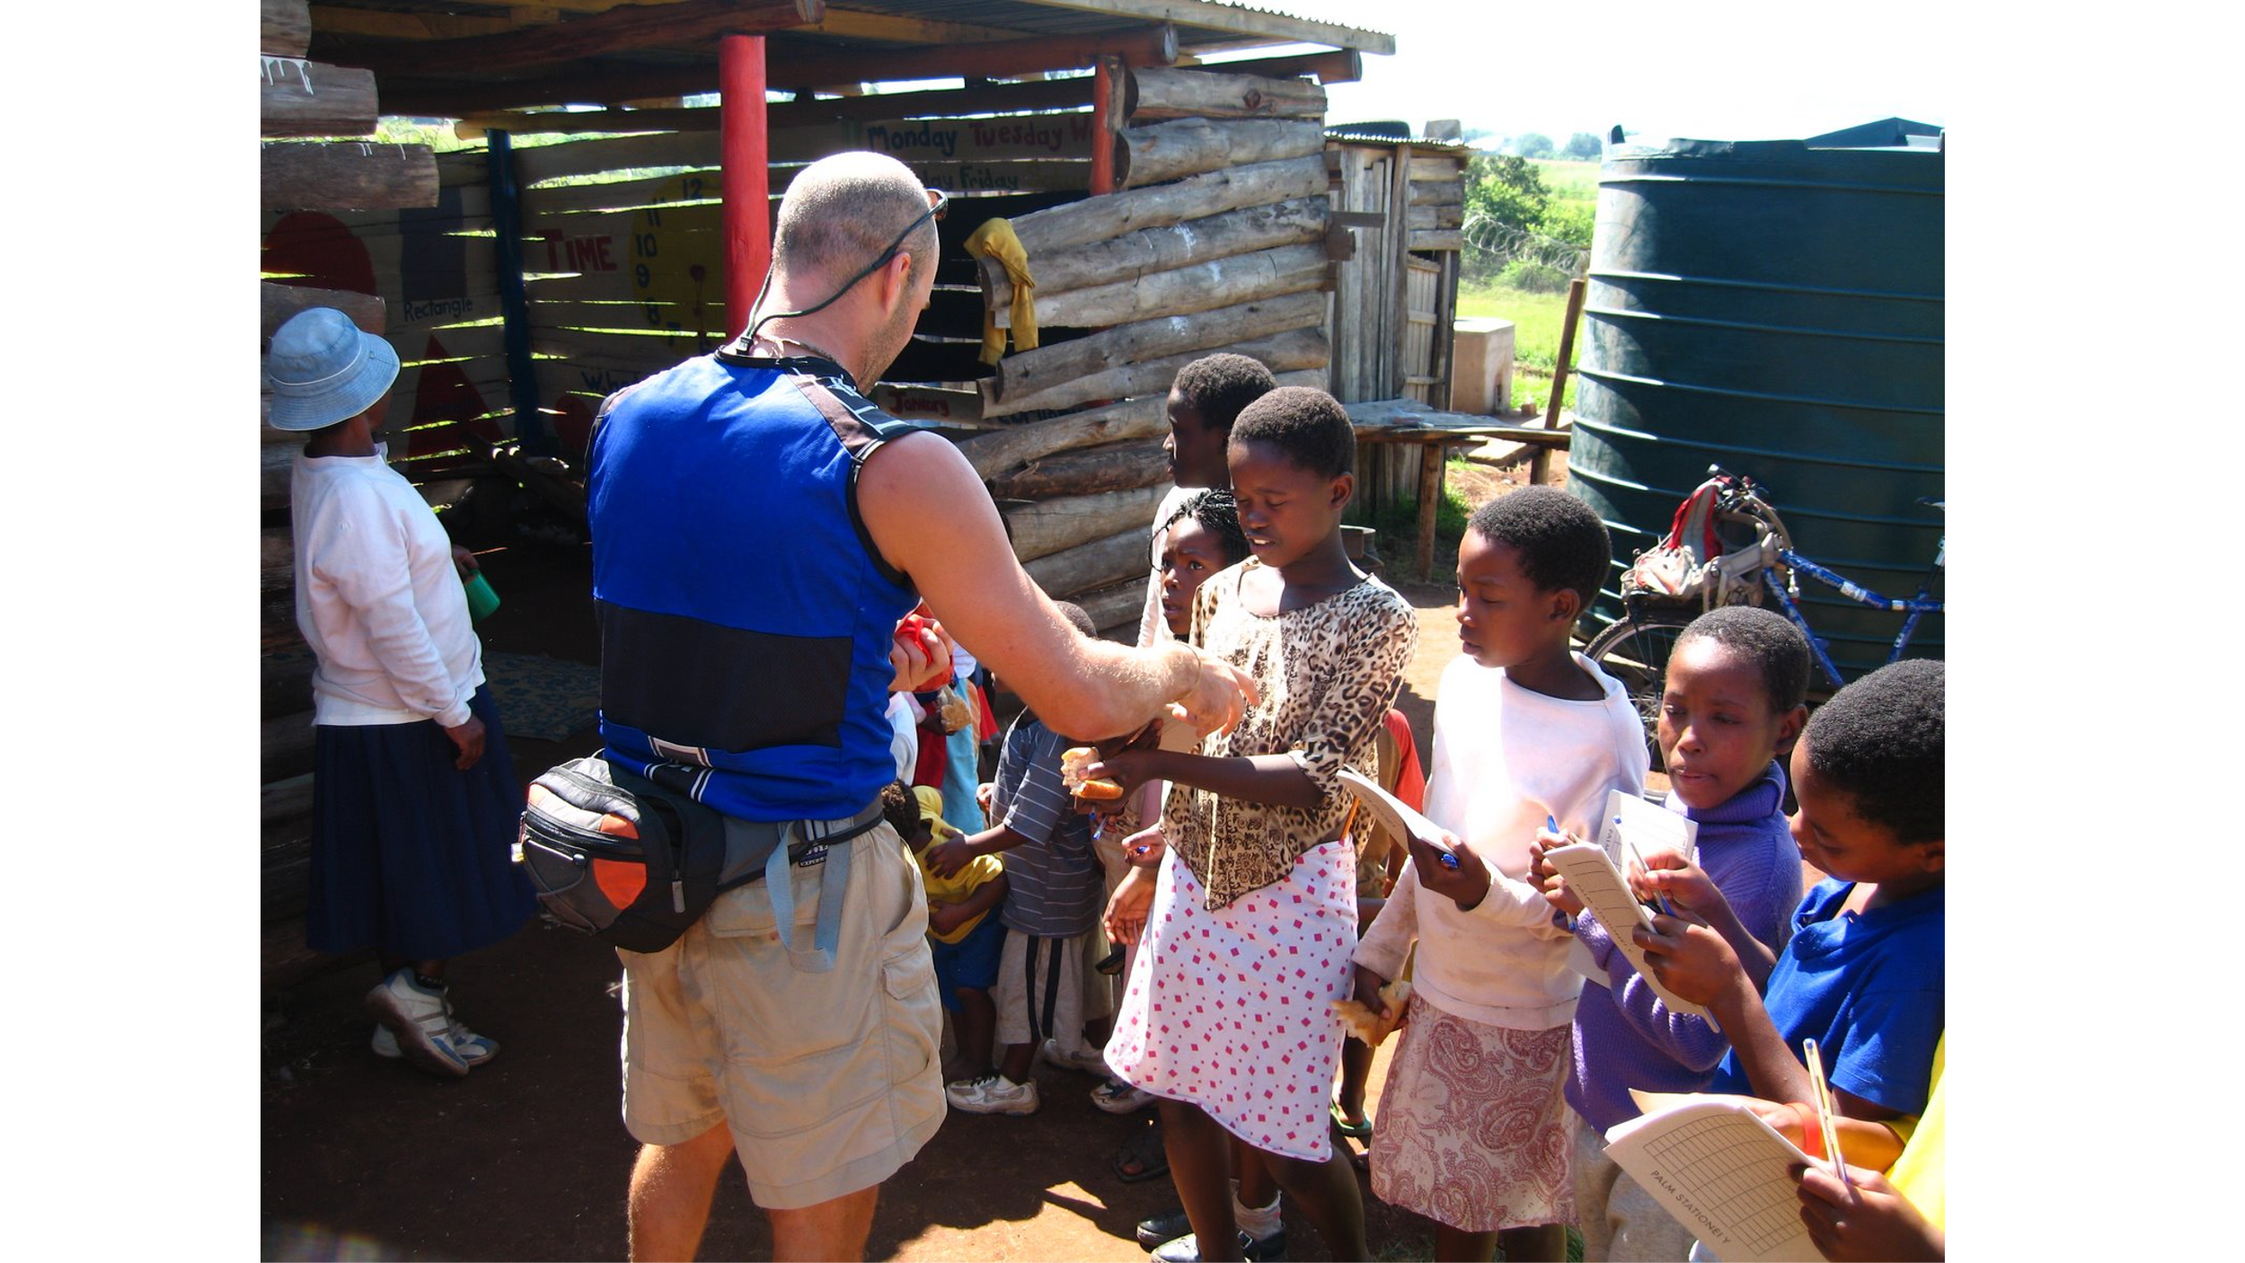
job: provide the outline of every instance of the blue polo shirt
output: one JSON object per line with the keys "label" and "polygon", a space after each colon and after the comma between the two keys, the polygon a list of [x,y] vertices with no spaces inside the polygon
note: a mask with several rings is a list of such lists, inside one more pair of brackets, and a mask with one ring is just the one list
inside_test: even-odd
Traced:
{"label": "blue polo shirt", "polygon": [[[1830,1083],[1837,1088],[1903,1114],[1919,1115],[1926,1103],[1934,1056],[1945,1026],[1945,890],[1940,886],[1896,903],[1858,913],[1839,912],[1854,884],[1828,878],[1811,889],[1795,911],[1793,936],[1777,958],[1764,993],[1765,1008],[1797,1060],[1803,1038],[1816,1038]],[[1710,1092],[1752,1094],[1753,1089],[1734,1051],[1726,1057]]]}

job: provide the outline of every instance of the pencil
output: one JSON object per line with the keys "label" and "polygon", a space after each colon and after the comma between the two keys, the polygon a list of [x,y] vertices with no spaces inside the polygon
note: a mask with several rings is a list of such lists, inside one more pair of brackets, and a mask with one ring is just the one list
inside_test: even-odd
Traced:
{"label": "pencil", "polygon": [[1852,1192],[1853,1184],[1847,1173],[1847,1164],[1839,1147],[1834,1105],[1830,1087],[1825,1075],[1817,1042],[1813,1038],[1803,1039],[1803,1054],[1810,1078],[1826,1157],[1830,1161],[1844,1188]]}

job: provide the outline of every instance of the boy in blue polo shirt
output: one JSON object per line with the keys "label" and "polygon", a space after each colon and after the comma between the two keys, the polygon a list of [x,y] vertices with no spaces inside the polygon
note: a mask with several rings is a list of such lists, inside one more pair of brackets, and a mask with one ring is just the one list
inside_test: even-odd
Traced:
{"label": "boy in blue polo shirt", "polygon": [[1939,661],[1896,662],[1844,688],[1812,717],[1790,760],[1799,809],[1791,828],[1805,860],[1831,876],[1811,889],[1795,912],[1793,937],[1774,958],[1742,928],[1721,896],[1695,867],[1647,873],[1642,883],[1696,918],[1655,917],[1656,933],[1636,932],[1656,974],[1676,995],[1711,1008],[1733,1047],[1710,1090],[1791,1102],[1814,1100],[1799,1050],[1803,1038],[1814,1038],[1842,1114],[1872,1121],[1919,1115],[1926,1105],[1934,1056],[1944,1028],[1944,667]]}

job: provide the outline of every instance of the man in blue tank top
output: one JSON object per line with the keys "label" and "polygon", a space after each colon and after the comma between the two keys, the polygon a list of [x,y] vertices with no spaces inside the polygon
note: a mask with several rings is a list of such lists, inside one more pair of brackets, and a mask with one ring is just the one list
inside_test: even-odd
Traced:
{"label": "man in blue tank top", "polygon": [[602,633],[602,731],[610,759],[745,821],[798,822],[805,837],[830,839],[803,852],[778,900],[763,881],[724,893],[680,940],[657,954],[619,953],[625,967],[625,1122],[643,1146],[629,1191],[631,1257],[692,1257],[726,1159],[738,1152],[754,1198],[771,1219],[776,1260],[861,1257],[880,1184],[932,1137],[945,1112],[938,1053],[940,1022],[918,870],[878,811],[878,789],[894,776],[884,712],[888,692],[924,678],[949,645],[898,634],[899,622],[923,596],[946,629],[1062,731],[1106,736],[1134,731],[1175,702],[1205,731],[1234,723],[1251,684],[1228,665],[1176,642],[1138,650],[1080,637],[1016,563],[994,506],[970,464],[940,435],[904,432],[860,394],[905,346],[932,289],[941,201],[893,158],[857,152],[819,161],[797,176],[780,205],[771,275],[742,338],[618,393],[602,406],[588,469],[596,609]]}

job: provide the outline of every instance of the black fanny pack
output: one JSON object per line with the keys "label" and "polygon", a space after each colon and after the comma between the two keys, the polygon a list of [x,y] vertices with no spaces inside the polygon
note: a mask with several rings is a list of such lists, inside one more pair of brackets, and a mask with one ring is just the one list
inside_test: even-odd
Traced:
{"label": "black fanny pack", "polygon": [[790,865],[825,862],[815,944],[830,969],[848,868],[849,847],[835,846],[871,829],[882,817],[878,800],[849,820],[822,822],[751,822],[723,815],[684,792],[701,769],[669,764],[651,765],[649,778],[631,774],[596,754],[553,767],[532,781],[513,854],[554,920],[619,948],[644,953],[660,951],[677,940],[722,892],[768,877],[777,923],[793,932],[793,883],[785,876]]}

